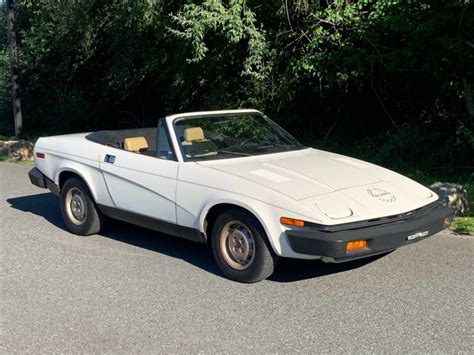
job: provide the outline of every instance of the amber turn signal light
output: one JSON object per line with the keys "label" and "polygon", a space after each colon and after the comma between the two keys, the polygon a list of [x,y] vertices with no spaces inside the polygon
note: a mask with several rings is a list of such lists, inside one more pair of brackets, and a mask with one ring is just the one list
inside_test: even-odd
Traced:
{"label": "amber turn signal light", "polygon": [[355,241],[352,241],[347,243],[346,250],[346,252],[354,251],[364,249],[367,247],[367,241],[365,240],[359,240]]}
{"label": "amber turn signal light", "polygon": [[302,227],[304,226],[304,221],[296,219],[284,217],[281,217],[280,219],[280,223],[284,225],[286,225]]}

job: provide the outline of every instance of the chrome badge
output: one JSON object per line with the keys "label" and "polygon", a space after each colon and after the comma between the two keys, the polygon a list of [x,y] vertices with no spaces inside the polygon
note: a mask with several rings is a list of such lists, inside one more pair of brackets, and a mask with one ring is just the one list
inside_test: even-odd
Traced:
{"label": "chrome badge", "polygon": [[422,232],[418,232],[414,234],[410,235],[405,239],[408,240],[408,241],[423,237],[427,236],[429,232],[428,231],[424,231]]}
{"label": "chrome badge", "polygon": [[366,190],[371,197],[379,199],[380,201],[389,202],[395,202],[397,197],[390,192],[379,188],[370,188]]}

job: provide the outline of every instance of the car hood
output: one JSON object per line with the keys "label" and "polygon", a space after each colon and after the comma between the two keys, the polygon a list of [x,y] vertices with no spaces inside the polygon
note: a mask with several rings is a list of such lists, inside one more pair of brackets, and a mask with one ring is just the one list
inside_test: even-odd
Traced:
{"label": "car hood", "polygon": [[[330,194],[338,191],[361,204],[361,190],[376,200],[385,198],[383,194],[393,191],[400,195],[407,195],[411,198],[426,200],[433,196],[430,190],[403,176],[387,169],[362,161],[344,156],[319,150],[309,148],[304,150],[261,156],[200,162],[198,164],[243,178],[279,192],[295,200],[302,200],[318,196]],[[371,193],[377,197],[372,197],[367,191],[367,187],[372,187]],[[398,200],[405,200],[400,196]]]}

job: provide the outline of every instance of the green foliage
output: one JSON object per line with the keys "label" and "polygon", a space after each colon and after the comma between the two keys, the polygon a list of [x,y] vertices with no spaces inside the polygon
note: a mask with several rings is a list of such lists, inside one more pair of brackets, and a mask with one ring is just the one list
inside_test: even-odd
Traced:
{"label": "green foliage", "polygon": [[223,134],[227,136],[245,139],[250,137],[254,137],[257,139],[266,140],[266,132],[260,123],[256,122],[256,118],[250,115],[248,116],[243,116],[238,119],[230,119],[220,122],[214,124],[213,128],[214,132]]}
{"label": "green foliage", "polygon": [[[0,119],[0,132],[11,134],[13,130],[13,124],[11,100],[11,86],[10,65],[7,39],[6,26],[0,26]],[[2,2],[0,5],[0,23],[5,24],[5,6]]]}
{"label": "green foliage", "polygon": [[[8,49],[0,47],[0,117],[5,118],[5,119],[0,120],[0,132],[10,133],[13,129],[13,124],[11,100],[11,88],[10,65],[9,60]],[[8,117],[11,120],[7,120]]]}
{"label": "green foliage", "polygon": [[8,157],[10,156],[2,155],[0,153],[0,162],[18,163],[19,164],[29,165],[33,166],[34,165],[34,161],[32,160],[20,160],[12,158]]}
{"label": "green foliage", "polygon": [[[263,109],[305,142],[362,157],[397,168],[412,166],[428,169],[440,164],[455,165],[472,165],[473,137],[473,122],[466,109],[466,88],[474,83],[474,6],[470,0],[332,0],[328,1],[310,0],[267,1],[255,0],[202,0],[198,1],[122,0],[16,0],[17,10],[24,124],[26,134],[54,128],[55,132],[79,131],[106,128],[154,125],[159,117],[171,112],[248,107]],[[0,34],[0,133],[11,134],[10,121],[8,67],[5,30],[2,26]]]}
{"label": "green foliage", "polygon": [[266,57],[268,50],[265,40],[264,32],[256,27],[256,20],[254,12],[246,6],[246,0],[229,0],[227,7],[222,1],[216,0],[204,0],[201,5],[191,4],[186,4],[181,11],[171,17],[177,25],[178,29],[170,28],[171,33],[191,43],[194,51],[192,58],[187,60],[190,62],[198,62],[203,60],[209,50],[205,41],[205,38],[208,32],[212,32],[225,38],[228,44],[235,46],[240,45],[245,41],[249,50],[243,62],[243,69],[242,74],[254,76],[257,79],[263,79],[266,75],[265,55]]}
{"label": "green foliage", "polygon": [[474,133],[462,123],[459,123],[459,125],[457,129],[456,134],[462,140],[467,142],[468,146],[467,145],[469,151],[469,147],[471,152],[474,151]]}
{"label": "green foliage", "polygon": [[451,229],[459,233],[466,234],[474,234],[474,217],[455,217],[452,224]]}

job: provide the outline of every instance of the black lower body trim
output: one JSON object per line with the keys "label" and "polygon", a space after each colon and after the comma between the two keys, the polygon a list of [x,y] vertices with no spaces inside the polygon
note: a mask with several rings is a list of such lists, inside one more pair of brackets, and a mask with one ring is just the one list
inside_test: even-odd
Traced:
{"label": "black lower body trim", "polygon": [[[450,223],[454,213],[452,209],[439,205],[427,212],[408,219],[376,226],[370,226],[354,229],[342,230],[331,232],[314,230],[301,228],[287,231],[286,234],[291,248],[296,252],[304,254],[320,256],[329,261],[340,262],[352,260],[375,255],[393,250],[405,245],[412,244],[429,237],[439,232],[447,227],[446,219]],[[367,247],[358,251],[346,251],[347,243],[356,240],[367,240]]]}
{"label": "black lower body trim", "polygon": [[204,235],[197,229],[187,227],[161,220],[124,210],[113,207],[102,205],[98,205],[101,212],[107,216],[116,219],[160,232],[196,242],[204,243],[205,241]]}
{"label": "black lower body trim", "polygon": [[48,188],[51,192],[57,196],[59,196],[60,192],[60,190],[58,186],[53,181],[43,174],[40,170],[35,167],[30,170],[28,174],[31,183],[36,186],[42,188]]}
{"label": "black lower body trim", "polygon": [[43,174],[35,167],[36,168],[32,168],[29,172],[28,175],[31,183],[36,186],[42,188],[46,188],[45,178],[44,174]]}

